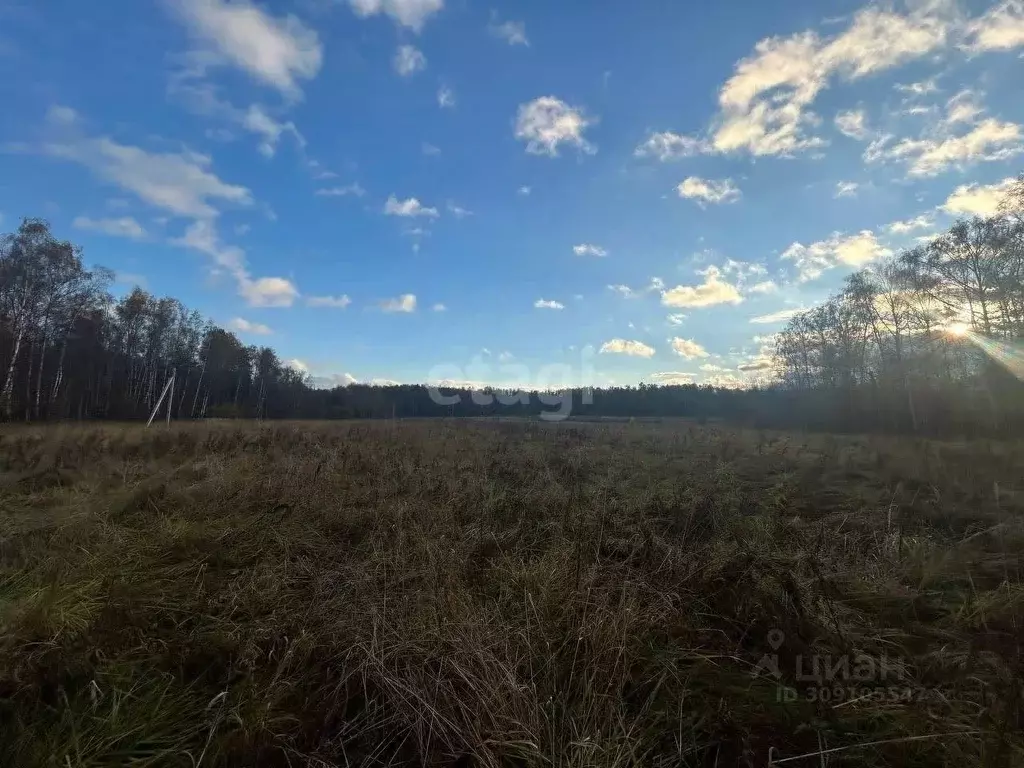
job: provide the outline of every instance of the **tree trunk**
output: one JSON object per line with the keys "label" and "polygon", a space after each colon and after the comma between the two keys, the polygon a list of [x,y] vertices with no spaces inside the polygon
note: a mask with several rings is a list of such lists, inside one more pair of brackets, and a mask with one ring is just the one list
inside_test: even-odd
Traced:
{"label": "tree trunk", "polygon": [[46,349],[48,340],[44,334],[43,342],[38,365],[36,387],[33,411],[33,419],[40,420],[40,405]]}
{"label": "tree trunk", "polygon": [[63,364],[65,356],[67,344],[67,337],[63,341],[59,358],[57,371],[51,397],[51,403],[57,401],[59,389],[63,379]]}
{"label": "tree trunk", "polygon": [[918,426],[916,410],[914,402],[912,389],[908,379],[904,376],[904,387],[905,385],[908,401],[909,413],[911,417],[914,434],[918,434]]}
{"label": "tree trunk", "polygon": [[29,350],[27,358],[27,365],[25,373],[24,419],[25,423],[31,421],[31,386],[33,361],[35,356],[36,341],[33,337]]}
{"label": "tree trunk", "polygon": [[24,323],[21,324],[16,335],[11,359],[6,374],[2,391],[0,391],[0,407],[5,418],[10,419],[12,415],[13,395],[13,380],[16,364],[20,351],[25,331]]}

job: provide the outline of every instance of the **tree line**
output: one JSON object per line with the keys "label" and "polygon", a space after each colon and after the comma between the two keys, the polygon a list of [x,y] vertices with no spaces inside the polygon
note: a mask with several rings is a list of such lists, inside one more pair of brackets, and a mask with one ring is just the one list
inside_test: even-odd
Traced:
{"label": "tree line", "polygon": [[350,385],[318,390],[308,375],[283,363],[271,347],[249,346],[173,298],[158,298],[137,287],[119,299],[112,296],[113,273],[101,267],[86,269],[79,247],[54,236],[45,220],[27,219],[0,242],[0,420],[147,419],[171,378],[175,382],[168,406],[173,418],[371,418],[457,416],[534,416],[569,412],[574,417],[684,417],[731,421],[759,427],[912,432],[920,434],[1019,434],[1024,418],[1024,174],[1008,191],[1003,210],[996,216],[958,221],[946,233],[848,277],[843,290],[821,305],[794,317],[776,337],[769,383],[743,390],[693,384],[574,390],[544,397],[492,390],[479,393],[452,387]]}
{"label": "tree line", "polygon": [[[269,346],[245,346],[234,333],[211,322],[173,298],[159,298],[138,287],[118,299],[111,295],[114,273],[102,267],[86,268],[79,247],[54,236],[45,220],[26,218],[17,231],[0,237],[0,421],[35,421],[76,419],[144,420],[151,414],[170,380],[175,384],[160,412],[162,418],[169,406],[173,419],[232,418],[375,418],[453,416],[534,416],[559,410],[544,402],[554,396],[549,393],[474,392],[452,386],[433,390],[417,385],[377,386],[352,384],[328,390],[314,388],[312,377],[285,364]],[[643,416],[711,414],[736,410],[734,405],[715,405],[712,389],[639,387],[565,393],[577,415]],[[721,391],[722,403],[736,401],[738,394]]]}
{"label": "tree line", "polygon": [[302,374],[282,364],[270,347],[244,346],[234,334],[213,324],[172,298],[157,298],[138,287],[116,301],[110,294],[114,274],[103,268],[85,269],[79,247],[54,237],[46,221],[26,218],[16,231],[0,239],[0,419],[28,421],[71,418],[134,419],[148,416],[172,376],[177,384],[169,407],[174,418],[197,418],[219,415],[283,415],[296,406],[307,388]]}
{"label": "tree line", "polygon": [[944,233],[849,276],[842,290],[824,303],[794,317],[776,337],[777,388],[789,391],[801,404],[801,420],[810,426],[831,429],[878,429],[922,433],[1019,433],[1024,424],[1024,227],[1024,178],[1023,174],[1009,188],[997,215],[957,221]]}

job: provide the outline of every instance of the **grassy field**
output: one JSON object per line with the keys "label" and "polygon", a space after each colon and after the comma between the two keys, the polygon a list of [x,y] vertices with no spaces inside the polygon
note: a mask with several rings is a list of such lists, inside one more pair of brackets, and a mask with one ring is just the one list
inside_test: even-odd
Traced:
{"label": "grassy field", "polygon": [[655,766],[1024,765],[1022,702],[1024,443],[958,443],[757,433],[688,424],[550,424],[423,421],[390,423],[139,426],[7,428],[0,436],[0,761],[11,766]]}

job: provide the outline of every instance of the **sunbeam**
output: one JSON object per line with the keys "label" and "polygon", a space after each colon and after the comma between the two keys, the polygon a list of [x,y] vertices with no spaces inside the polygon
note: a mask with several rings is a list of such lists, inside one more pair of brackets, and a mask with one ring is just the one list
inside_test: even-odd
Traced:
{"label": "sunbeam", "polygon": [[986,354],[1005,368],[1018,379],[1024,381],[1024,344],[993,339],[982,335],[973,331],[966,326],[962,332],[951,327],[946,330],[952,335],[968,339],[982,349]]}

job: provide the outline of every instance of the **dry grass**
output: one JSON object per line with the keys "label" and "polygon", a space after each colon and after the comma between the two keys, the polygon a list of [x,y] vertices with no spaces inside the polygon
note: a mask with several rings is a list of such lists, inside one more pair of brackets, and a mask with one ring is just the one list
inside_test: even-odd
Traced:
{"label": "dry grass", "polygon": [[[0,760],[15,766],[441,766],[1024,765],[1022,701],[1024,445],[758,434],[684,424],[563,425],[435,422],[236,425],[7,429],[0,436]],[[800,674],[824,660],[881,661],[889,674],[811,682]],[[759,663],[776,648],[780,680]]]}

